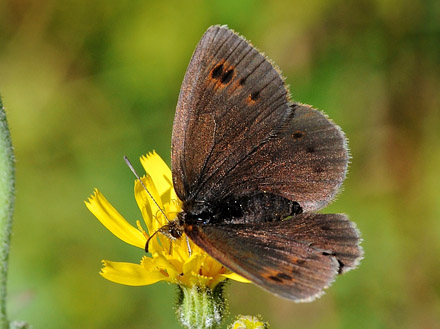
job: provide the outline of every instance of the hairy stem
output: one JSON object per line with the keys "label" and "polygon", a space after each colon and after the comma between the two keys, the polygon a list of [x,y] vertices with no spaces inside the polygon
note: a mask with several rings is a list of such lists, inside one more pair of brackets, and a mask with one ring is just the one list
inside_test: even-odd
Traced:
{"label": "hairy stem", "polygon": [[0,97],[0,329],[9,329],[9,322],[7,318],[6,305],[7,300],[6,295],[6,289],[9,253],[11,232],[15,197],[15,176],[14,157],[12,145],[5,112]]}

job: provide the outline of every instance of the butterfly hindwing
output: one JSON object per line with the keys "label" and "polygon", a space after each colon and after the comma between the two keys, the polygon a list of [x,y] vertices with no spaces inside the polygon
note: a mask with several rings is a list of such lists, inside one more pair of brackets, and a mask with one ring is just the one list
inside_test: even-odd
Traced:
{"label": "butterfly hindwing", "polygon": [[331,284],[337,274],[354,267],[362,255],[362,249],[358,246],[359,238],[358,231],[345,215],[299,214],[288,220],[271,223],[250,224],[232,224],[194,225],[186,227],[186,233],[197,245],[209,252],[209,254],[234,272],[250,280],[264,289],[279,296],[296,301],[310,300],[322,294],[322,290]]}
{"label": "butterfly hindwing", "polygon": [[[344,136],[338,127],[333,124],[320,112],[305,105],[294,104],[292,108],[292,113],[288,121],[281,128],[253,153],[248,155],[245,160],[240,162],[213,184],[215,187],[219,183],[230,188],[226,191],[233,195],[238,195],[247,191],[258,190],[273,193],[299,203],[304,211],[313,211],[323,208],[334,198],[345,177],[348,160],[348,154]],[[221,195],[220,191],[216,190],[217,195]]]}
{"label": "butterfly hindwing", "polygon": [[328,120],[322,113],[307,106],[291,103],[281,75],[265,56],[260,53],[244,39],[225,27],[213,26],[206,32],[197,46],[187,70],[181,89],[174,122],[172,141],[172,162],[174,187],[181,201],[202,200],[209,202],[252,191],[268,191],[300,203],[305,211],[320,209],[332,199],[344,179],[348,158],[344,137],[339,128]]}

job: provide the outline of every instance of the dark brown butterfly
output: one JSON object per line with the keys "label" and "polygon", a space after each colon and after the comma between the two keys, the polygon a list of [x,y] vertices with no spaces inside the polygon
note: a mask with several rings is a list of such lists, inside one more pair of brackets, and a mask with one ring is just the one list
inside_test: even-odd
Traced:
{"label": "dark brown butterfly", "polygon": [[172,140],[172,167],[174,188],[183,205],[183,210],[174,221],[161,231],[168,230],[168,235],[177,238],[184,232],[200,247],[231,270],[250,280],[264,289],[284,298],[296,301],[312,300],[340,274],[355,267],[362,255],[359,234],[354,224],[344,214],[320,214],[314,213],[328,204],[333,198],[344,180],[349,156],[344,135],[341,130],[320,112],[306,105],[292,102],[280,73],[269,61],[243,38],[224,26],[213,26],[208,29],[197,46],[188,67],[181,89],[174,121]]}

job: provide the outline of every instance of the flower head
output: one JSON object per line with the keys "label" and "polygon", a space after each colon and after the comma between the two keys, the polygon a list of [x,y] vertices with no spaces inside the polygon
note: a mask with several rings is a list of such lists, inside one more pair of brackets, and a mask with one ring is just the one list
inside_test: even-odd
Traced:
{"label": "flower head", "polygon": [[236,319],[228,328],[229,329],[266,329],[269,327],[268,323],[262,321],[260,317],[261,316],[253,316],[245,315],[247,316],[239,315]]}
{"label": "flower head", "polygon": [[[152,256],[144,255],[139,264],[103,260],[103,267],[100,274],[105,278],[116,283],[134,286],[148,285],[161,281],[175,283],[182,287],[189,287],[198,286],[213,289],[221,282],[228,278],[243,282],[248,282],[247,280],[227,269],[187,238],[185,234],[179,239],[171,240],[159,232],[150,240],[148,249]],[[142,214],[143,220],[147,230],[143,229],[141,221],[136,221],[137,227],[132,226],[107,200],[96,188],[94,194],[85,202],[87,207],[109,231],[125,242],[143,250],[149,237],[170,221],[172,221],[182,209],[182,203],[178,198],[173,188],[171,170],[157,154],[154,152],[140,158],[147,175],[140,178],[154,199],[150,197],[140,182],[136,180],[134,188],[135,197]],[[187,242],[192,250],[190,255]]]}

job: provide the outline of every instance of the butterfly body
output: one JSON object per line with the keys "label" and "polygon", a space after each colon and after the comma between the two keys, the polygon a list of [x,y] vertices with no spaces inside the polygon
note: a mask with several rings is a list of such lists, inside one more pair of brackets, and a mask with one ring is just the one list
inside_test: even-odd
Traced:
{"label": "butterfly body", "polygon": [[177,239],[185,232],[192,241],[228,268],[274,294],[295,301],[308,301],[320,295],[325,287],[329,286],[337,275],[355,267],[362,256],[359,234],[354,224],[344,215],[314,213],[329,203],[337,193],[345,177],[349,157],[345,137],[341,130],[319,111],[302,104],[292,102],[279,72],[269,60],[242,38],[224,26],[212,26],[204,35],[197,46],[187,70],[180,93],[173,127],[172,146],[172,161],[173,183],[177,195],[184,205],[177,219],[160,230]]}
{"label": "butterfly body", "polygon": [[211,203],[205,202],[185,202],[183,206],[184,211],[179,215],[185,224],[193,224],[210,225],[222,223],[239,224],[266,222],[277,221],[302,212],[298,203],[276,195],[259,191],[255,191],[246,195],[235,197],[231,196],[223,200]]}

